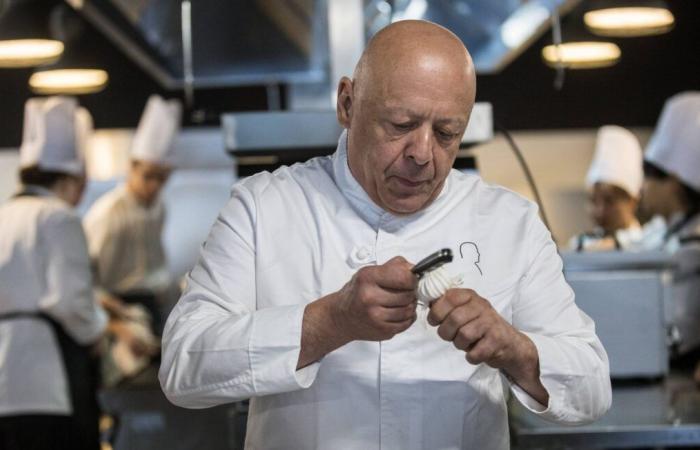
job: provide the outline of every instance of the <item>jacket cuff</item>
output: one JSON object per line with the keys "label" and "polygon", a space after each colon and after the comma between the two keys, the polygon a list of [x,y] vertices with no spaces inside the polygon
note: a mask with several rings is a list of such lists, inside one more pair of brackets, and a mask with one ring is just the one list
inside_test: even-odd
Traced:
{"label": "jacket cuff", "polygon": [[296,369],[301,347],[301,339],[303,316],[306,305],[292,305],[287,306],[262,309],[255,312],[249,345],[249,353],[254,392],[258,395],[285,392],[308,388],[316,378],[320,365],[319,361],[299,370]]}
{"label": "jacket cuff", "polygon": [[566,380],[570,377],[566,374],[572,373],[567,366],[567,359],[559,356],[560,348],[547,337],[531,333],[525,332],[527,336],[534,344],[537,350],[539,363],[540,381],[549,395],[548,405],[542,405],[508,377],[505,377],[514,396],[528,410],[537,415],[547,418],[554,419],[553,413],[558,410],[557,406],[563,401],[566,385]]}

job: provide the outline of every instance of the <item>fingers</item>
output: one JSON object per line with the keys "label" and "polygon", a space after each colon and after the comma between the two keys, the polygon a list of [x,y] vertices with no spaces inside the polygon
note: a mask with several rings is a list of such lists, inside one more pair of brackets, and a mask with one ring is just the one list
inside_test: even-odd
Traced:
{"label": "fingers", "polygon": [[361,300],[368,305],[378,305],[388,307],[397,307],[409,305],[416,300],[415,290],[417,283],[417,278],[410,272],[411,264],[401,257],[396,257],[382,265],[362,268],[355,274],[354,281],[357,286],[357,293]]}
{"label": "fingers", "polygon": [[500,365],[498,361],[502,360],[506,351],[501,342],[488,336],[485,336],[472,345],[470,349],[466,351],[465,359],[471,364],[476,365],[482,363],[486,363],[494,367],[499,367]]}
{"label": "fingers", "polygon": [[455,289],[449,291],[432,305],[427,319],[431,325],[438,326],[437,333],[444,340],[451,341],[456,348],[466,352],[466,360],[472,364],[486,363],[494,367],[500,367],[505,360],[512,359],[513,355],[507,356],[512,352],[512,327],[491,307],[490,303],[471,290]]}
{"label": "fingers", "polygon": [[450,339],[456,348],[465,351],[471,351],[481,339],[485,336],[488,331],[483,322],[473,321],[461,327],[455,335],[453,339]]}
{"label": "fingers", "polygon": [[394,323],[392,324],[394,327],[393,331],[394,335],[402,332],[405,331],[415,322],[416,318],[415,314],[414,313],[413,318],[405,320],[405,321]]}
{"label": "fingers", "polygon": [[386,322],[400,323],[409,320],[415,319],[416,315],[416,301],[404,306],[389,308],[380,307],[375,309],[373,312],[375,320]]}
{"label": "fingers", "polygon": [[428,323],[434,326],[442,324],[454,309],[463,305],[466,305],[476,298],[480,298],[475,292],[469,289],[450,289],[440,298],[432,303],[428,317]]}
{"label": "fingers", "polygon": [[466,326],[480,317],[481,308],[473,304],[473,303],[468,303],[454,308],[442,322],[439,326],[437,331],[439,336],[443,339],[448,341],[452,341],[456,339]]}
{"label": "fingers", "polygon": [[366,282],[362,279],[363,275],[358,272],[358,286],[357,294],[359,299],[364,305],[369,306],[398,307],[406,306],[416,302],[416,295],[414,290],[388,290],[372,282]]}
{"label": "fingers", "polygon": [[384,289],[397,290],[412,291],[416,289],[418,280],[416,276],[409,270],[414,266],[401,256],[393,258],[386,263],[382,265],[374,267],[376,274],[375,282]]}

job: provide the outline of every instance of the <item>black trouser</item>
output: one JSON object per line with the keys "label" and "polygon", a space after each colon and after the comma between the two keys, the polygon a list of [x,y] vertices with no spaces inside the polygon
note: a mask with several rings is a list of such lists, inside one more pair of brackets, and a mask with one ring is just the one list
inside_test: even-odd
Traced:
{"label": "black trouser", "polygon": [[20,416],[0,416],[0,449],[5,450],[71,450],[81,448],[76,431],[72,424],[71,416],[49,415],[22,415]]}
{"label": "black trouser", "polygon": [[[78,450],[99,450],[99,419],[100,413],[96,395],[99,382],[99,361],[90,354],[90,349],[75,342],[54,319],[45,314],[37,312],[13,312],[0,315],[0,321],[11,320],[40,320],[48,324],[52,329],[61,353],[62,361],[66,372],[69,398],[73,411],[72,416],[61,416],[44,414],[38,415],[21,415],[0,417],[4,423],[0,432],[0,450],[19,448],[58,449],[68,448]],[[28,430],[39,422],[49,425],[51,435],[55,431],[60,444],[67,438],[69,446],[32,446],[35,441],[38,445],[44,441],[39,437],[32,437]],[[24,442],[26,438],[31,445],[15,447],[5,446],[5,442]],[[34,434],[43,434],[42,428],[34,428]],[[19,429],[12,429],[15,424]]]}

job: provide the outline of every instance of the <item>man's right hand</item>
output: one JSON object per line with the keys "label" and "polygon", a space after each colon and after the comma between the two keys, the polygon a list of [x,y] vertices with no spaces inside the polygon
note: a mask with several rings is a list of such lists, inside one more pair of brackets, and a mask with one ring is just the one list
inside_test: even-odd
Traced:
{"label": "man's right hand", "polygon": [[387,340],[410,327],[416,318],[416,295],[417,277],[409,270],[414,266],[401,257],[395,257],[383,265],[365,267],[359,270],[339,292],[333,310],[333,320],[340,331],[351,340],[361,340],[376,341]]}
{"label": "man's right hand", "polygon": [[355,340],[381,341],[390,339],[395,335],[409,328],[416,319],[416,295],[417,277],[409,271],[414,266],[402,257],[396,257],[382,265],[365,267],[356,272],[350,281],[339,291],[329,295],[307,305],[304,315],[301,348],[298,364],[298,368],[304,367],[339,347]]}

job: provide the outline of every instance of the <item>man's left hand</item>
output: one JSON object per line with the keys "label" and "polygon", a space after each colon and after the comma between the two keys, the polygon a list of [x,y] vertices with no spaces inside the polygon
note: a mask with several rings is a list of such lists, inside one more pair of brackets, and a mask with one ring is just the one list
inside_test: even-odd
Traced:
{"label": "man's left hand", "polygon": [[452,342],[455,347],[466,352],[466,360],[473,365],[484,363],[496,369],[501,369],[534,398],[544,405],[548,403],[548,395],[539,380],[539,360],[537,350],[533,342],[523,333],[519,331],[502,318],[489,302],[470,289],[451,289],[431,305],[428,321],[432,326],[438,326],[438,334],[442,339]]}

